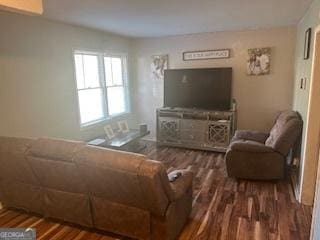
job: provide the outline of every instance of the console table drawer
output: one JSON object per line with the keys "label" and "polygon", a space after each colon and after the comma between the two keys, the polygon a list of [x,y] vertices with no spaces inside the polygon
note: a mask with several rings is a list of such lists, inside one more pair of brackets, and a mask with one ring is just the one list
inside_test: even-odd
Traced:
{"label": "console table drawer", "polygon": [[180,137],[180,119],[171,118],[163,117],[159,117],[158,120],[158,131],[159,129],[158,135],[159,139],[165,141],[179,141]]}
{"label": "console table drawer", "polygon": [[205,140],[205,136],[204,132],[198,131],[181,131],[181,141],[188,141],[199,142],[203,142]]}
{"label": "console table drawer", "polygon": [[206,121],[194,120],[182,120],[181,123],[181,129],[184,130],[189,130],[204,131],[206,126],[207,126]]}

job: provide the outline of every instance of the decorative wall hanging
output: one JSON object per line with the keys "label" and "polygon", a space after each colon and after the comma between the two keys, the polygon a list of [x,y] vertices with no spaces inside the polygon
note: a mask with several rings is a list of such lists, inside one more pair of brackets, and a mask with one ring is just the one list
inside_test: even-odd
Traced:
{"label": "decorative wall hanging", "polygon": [[312,29],[310,28],[308,28],[305,33],[304,49],[304,57],[305,61],[307,59],[309,59],[310,51],[311,35]]}
{"label": "decorative wall hanging", "polygon": [[255,48],[253,49],[249,49],[248,51],[247,70],[247,74],[250,75],[265,75],[270,73],[270,62],[271,52],[271,48]]}
{"label": "decorative wall hanging", "polygon": [[196,51],[192,51],[184,52],[183,55],[183,59],[184,61],[195,60],[215,59],[221,59],[230,58],[230,49],[218,49],[216,50],[208,50]]}
{"label": "decorative wall hanging", "polygon": [[153,57],[152,55],[151,69],[152,79],[155,80],[163,80],[164,76],[164,70],[168,68],[168,55],[154,55]]}

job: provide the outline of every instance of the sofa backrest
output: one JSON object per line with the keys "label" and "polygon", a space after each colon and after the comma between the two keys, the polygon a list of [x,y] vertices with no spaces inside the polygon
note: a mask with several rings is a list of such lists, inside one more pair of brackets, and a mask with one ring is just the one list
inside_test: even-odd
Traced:
{"label": "sofa backrest", "polygon": [[158,215],[164,215],[169,202],[171,189],[169,183],[165,168],[161,163],[149,160],[143,155],[90,146],[86,146],[78,151],[75,158],[75,161],[86,181],[90,192],[93,196],[99,198],[125,205],[147,210]]}
{"label": "sofa backrest", "polygon": [[72,141],[44,138],[40,138],[33,143],[27,154],[27,159],[44,190],[44,202],[46,210],[45,212],[46,216],[60,219],[76,223],[87,226],[92,226],[92,220],[88,192],[85,182],[73,160],[75,152],[85,145],[83,144],[85,143]]}
{"label": "sofa backrest", "polygon": [[283,155],[286,156],[297,140],[297,138],[301,135],[303,122],[301,118],[297,112],[291,111],[284,111],[279,114],[267,140],[266,139],[265,145],[271,147]]}
{"label": "sofa backrest", "polygon": [[33,139],[10,137],[0,137],[0,200],[4,206],[22,209],[42,214],[43,212],[43,199],[41,186],[30,166],[25,158],[25,153],[30,146],[34,141]]}
{"label": "sofa backrest", "polygon": [[36,185],[40,185],[39,184],[32,170],[29,165],[25,160],[24,155],[27,150],[30,146],[34,140],[30,139],[23,138],[7,137],[0,137],[0,178],[3,179],[18,182]]}

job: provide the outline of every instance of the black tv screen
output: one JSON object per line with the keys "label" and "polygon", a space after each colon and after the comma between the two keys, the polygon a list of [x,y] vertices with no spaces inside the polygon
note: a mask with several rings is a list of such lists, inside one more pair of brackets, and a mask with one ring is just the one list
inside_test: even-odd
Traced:
{"label": "black tv screen", "polygon": [[206,68],[204,69],[181,69],[165,70],[164,75],[164,106],[167,107],[192,108],[214,110],[230,110],[231,104],[231,92],[232,72],[232,68]]}

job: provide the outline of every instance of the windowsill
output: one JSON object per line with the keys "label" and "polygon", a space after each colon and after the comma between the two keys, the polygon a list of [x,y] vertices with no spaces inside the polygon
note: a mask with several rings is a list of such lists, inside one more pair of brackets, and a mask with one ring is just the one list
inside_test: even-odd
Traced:
{"label": "windowsill", "polygon": [[100,125],[106,124],[111,121],[113,121],[117,119],[126,117],[130,115],[130,112],[126,112],[124,113],[113,115],[107,118],[105,118],[98,120],[87,123],[80,126],[80,130],[83,131],[88,130],[88,129],[96,127]]}

